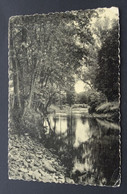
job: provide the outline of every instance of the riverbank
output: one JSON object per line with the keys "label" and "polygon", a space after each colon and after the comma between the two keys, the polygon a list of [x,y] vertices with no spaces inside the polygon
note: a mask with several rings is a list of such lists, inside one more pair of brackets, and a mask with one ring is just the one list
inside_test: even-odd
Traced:
{"label": "riverbank", "polygon": [[27,135],[29,134],[19,135],[15,134],[11,134],[10,136],[9,134],[9,159],[8,163],[9,167],[8,173],[9,175],[9,179],[13,179],[32,181],[54,182],[64,183],[65,181],[65,168],[61,163],[59,159],[56,155],[53,154],[40,143],[35,140],[34,140]]}
{"label": "riverbank", "polygon": [[[21,125],[19,129],[13,127],[12,122],[10,128],[14,130],[9,130],[9,178],[14,180],[39,181],[45,182],[86,184],[86,183],[93,184],[95,180],[90,178],[94,175],[96,178],[100,172],[101,168],[105,177],[104,182],[102,181],[102,177],[100,176],[98,184],[102,184],[106,183],[105,181],[111,178],[112,174],[117,167],[117,163],[115,167],[113,162],[115,157],[113,149],[117,152],[116,146],[118,146],[118,142],[119,126],[114,123],[105,121],[105,119],[93,119],[92,117],[87,119],[86,117],[82,118],[82,114],[78,115],[76,114],[69,117],[66,113],[66,117],[62,115],[55,120],[55,128],[53,128],[53,131],[49,131],[44,135],[43,128],[38,125],[35,127],[22,130]],[[111,174],[108,178],[105,172],[105,166],[97,159],[103,156],[108,158],[108,166],[113,165]],[[92,170],[95,163],[95,157],[98,164],[98,170],[95,172]],[[35,120],[29,120],[32,126]],[[91,165],[89,169],[87,168],[88,164],[87,161]],[[100,146],[103,148],[100,153]],[[98,154],[93,157],[94,153]],[[40,133],[40,139],[38,134]],[[108,170],[106,168],[106,173]],[[38,131],[36,130],[38,127]]]}
{"label": "riverbank", "polygon": [[119,116],[120,106],[119,102],[107,102],[103,103],[99,105],[95,108],[95,112],[93,113],[93,117],[100,118],[105,118],[110,121],[114,121],[118,122],[119,120]]}
{"label": "riverbank", "polygon": [[82,107],[78,105],[74,105],[71,107],[70,107],[66,105],[66,106],[64,105],[60,110],[60,107],[52,105],[49,109],[49,113],[61,114],[63,115],[63,114],[67,115],[65,114],[78,114],[82,113],[83,117],[90,118],[97,118],[104,119],[108,120],[112,122],[115,121],[113,122],[118,122],[119,120],[119,103],[117,102],[105,102],[99,105],[95,108],[94,112],[91,112],[89,111],[90,109],[89,105],[86,105],[84,108],[82,104]]}
{"label": "riverbank", "polygon": [[71,107],[67,105],[61,106],[61,109],[59,106],[51,105],[49,109],[48,110],[49,114],[55,113],[56,114],[63,114],[61,115],[66,114],[64,115],[69,114],[67,115],[72,114],[74,113],[75,115],[76,113],[78,114],[82,113],[86,115],[84,116],[88,117],[89,113],[88,111],[89,107],[88,105],[86,106],[85,106],[82,104],[78,105],[78,107],[75,103],[75,105],[72,105]]}

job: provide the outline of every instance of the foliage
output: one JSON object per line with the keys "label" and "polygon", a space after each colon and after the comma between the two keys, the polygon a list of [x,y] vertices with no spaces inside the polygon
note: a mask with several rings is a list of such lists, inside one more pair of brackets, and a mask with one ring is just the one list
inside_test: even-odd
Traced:
{"label": "foliage", "polygon": [[[26,110],[33,110],[43,118],[46,118],[48,114],[48,109],[52,104],[56,105],[67,104],[71,105],[75,103],[86,103],[88,102],[91,107],[91,111],[94,111],[96,106],[103,101],[102,94],[104,94],[104,99],[108,98],[108,100],[116,100],[118,97],[118,35],[118,26],[109,25],[106,24],[107,18],[102,26],[98,15],[99,11],[93,10],[87,10],[85,11],[75,11],[63,13],[59,13],[44,15],[46,14],[31,16],[17,16],[10,19],[9,25],[10,35],[9,42],[10,46],[9,57],[9,67],[11,86],[13,89],[10,96],[11,103],[10,106],[16,123],[20,122],[20,120],[25,119]],[[76,100],[74,86],[76,79],[80,79],[89,86],[90,90],[85,94],[80,94]],[[96,25],[92,25],[92,20],[96,20]],[[104,12],[101,9],[100,12]]]}
{"label": "foliage", "polygon": [[108,103],[104,103],[102,104],[97,107],[96,108],[96,112],[100,113],[104,112],[102,113],[110,112],[115,111],[113,110],[119,109],[119,105],[118,102],[106,102]]}
{"label": "foliage", "polygon": [[81,66],[78,69],[78,73],[82,81],[83,81],[88,84],[91,88],[91,89],[95,89],[101,92],[106,96],[109,101],[118,100],[119,76],[119,68],[118,45],[119,47],[118,33],[119,27],[117,21],[115,17],[112,21],[108,21],[111,19],[107,17],[106,16],[102,24],[101,22],[101,18],[100,20],[96,20],[95,24],[93,25],[91,29],[91,33],[93,33],[94,38],[93,45],[89,45],[89,53],[87,56],[87,62],[85,57],[84,56],[81,62]]}
{"label": "foliage", "polygon": [[106,113],[110,114],[110,119],[116,122],[120,121],[119,120],[119,109],[120,109],[118,101],[113,101],[115,102],[105,102],[99,105],[95,108],[95,111],[100,114],[106,114]]}
{"label": "foliage", "polygon": [[118,100],[118,91],[119,85],[118,75],[119,67],[118,48],[119,45],[118,40],[118,24],[117,26],[115,25],[111,31],[110,30],[109,34],[106,39],[103,43],[101,50],[99,51],[98,58],[98,63],[99,67],[97,73],[96,72],[95,86],[96,88],[105,94],[109,101]]}
{"label": "foliage", "polygon": [[48,114],[47,113],[47,109],[61,94],[63,91],[69,95],[69,91],[71,86],[74,81],[74,75],[77,68],[81,65],[80,60],[84,54],[88,54],[88,48],[80,45],[85,41],[87,43],[92,44],[93,39],[91,37],[91,33],[89,29],[89,24],[90,18],[97,12],[88,10],[87,12],[81,11],[77,11],[58,14],[58,13],[46,15],[28,16],[22,16],[12,17],[10,20],[10,65],[9,70],[12,71],[13,77],[13,83],[14,91],[13,98],[12,109],[16,110],[18,109],[22,112],[21,116],[25,114],[26,110],[32,108],[44,115]]}
{"label": "foliage", "polygon": [[90,107],[89,110],[90,114],[91,113],[95,112],[97,106],[103,102],[107,100],[106,99],[105,94],[104,96],[101,92],[97,92],[96,90],[93,90],[89,91],[88,99],[88,103]]}
{"label": "foliage", "polygon": [[87,104],[88,102],[88,92],[82,92],[76,95],[76,103],[83,104],[83,103]]}

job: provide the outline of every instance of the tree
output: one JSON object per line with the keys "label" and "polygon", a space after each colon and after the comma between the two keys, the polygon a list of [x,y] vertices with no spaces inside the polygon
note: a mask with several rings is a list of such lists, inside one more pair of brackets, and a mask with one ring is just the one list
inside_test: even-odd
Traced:
{"label": "tree", "polygon": [[[93,37],[92,44],[88,44],[88,54],[83,56],[81,61],[81,65],[77,70],[78,75],[83,82],[84,80],[84,83],[88,83],[88,84],[91,88],[92,89],[96,89],[99,91],[104,92],[101,90],[103,83],[100,86],[99,83],[105,81],[104,72],[106,72],[105,74],[110,77],[110,72],[108,75],[106,69],[103,69],[104,65],[102,63],[102,58],[104,57],[106,62],[106,56],[108,59],[108,52],[109,48],[108,43],[110,43],[110,49],[109,53],[112,53],[112,47],[117,56],[112,56],[112,58],[115,57],[117,62],[116,63],[116,69],[113,70],[116,71],[116,75],[118,72],[118,68],[117,70],[118,64],[118,57],[117,59],[118,51],[118,45],[116,45],[118,42],[118,14],[112,14],[113,17],[110,17],[105,11],[107,10],[99,8],[97,11],[96,17],[92,17],[89,25],[90,27],[91,37]],[[115,31],[113,39],[114,40],[110,41],[110,38],[111,40],[113,35],[111,35],[115,29],[116,33]],[[112,76],[115,77],[115,83],[118,76],[114,75]],[[107,86],[104,87],[108,89],[109,85],[107,81]],[[106,55],[106,51],[102,52],[104,51],[102,50],[108,50]],[[99,80],[100,73],[102,75]],[[115,26],[117,25],[116,29],[116,31],[114,26]],[[107,48],[103,49],[105,48],[107,43]],[[111,96],[113,94],[111,94],[107,96]],[[110,64],[112,63],[110,60]],[[118,93],[117,91],[114,93]],[[105,91],[104,94],[106,94]],[[112,66],[111,64],[110,67]],[[115,86],[110,86],[113,87]]]}
{"label": "tree", "polygon": [[87,104],[88,102],[88,91],[86,92],[82,92],[76,95],[76,103],[81,104]]}
{"label": "tree", "polygon": [[[29,16],[24,16],[12,17],[10,20],[10,67],[14,73],[13,79],[14,91],[14,104],[18,104],[13,109],[22,109],[22,114],[24,115],[26,110],[32,108],[36,107],[35,110],[41,106],[44,114],[47,112],[47,108],[52,102],[56,95],[62,91],[66,91],[74,80],[74,75],[77,69],[81,65],[80,62],[84,52],[86,55],[88,48],[83,45],[84,40],[87,43],[92,43],[92,40],[89,28],[89,22],[91,18],[96,12],[93,10],[89,11],[75,11],[64,13],[58,14],[58,13],[46,15],[37,15],[33,17]],[[79,39],[80,44],[77,43]]]}
{"label": "tree", "polygon": [[99,51],[98,58],[98,64],[99,66],[98,71],[96,76],[95,85],[96,88],[105,94],[109,101],[118,100],[119,86],[119,80],[118,76],[119,68],[119,58],[118,53],[119,55],[118,46],[119,48],[118,33],[118,25],[115,25],[111,31],[110,29],[110,32],[103,44],[101,50]]}

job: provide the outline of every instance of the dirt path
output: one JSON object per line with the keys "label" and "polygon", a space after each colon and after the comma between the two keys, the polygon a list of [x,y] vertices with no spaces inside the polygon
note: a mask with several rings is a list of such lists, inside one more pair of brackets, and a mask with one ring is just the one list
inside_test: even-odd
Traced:
{"label": "dirt path", "polygon": [[65,170],[63,166],[62,166],[60,161],[57,157],[57,156],[53,154],[48,150],[40,143],[37,142],[33,140],[28,136],[27,136],[12,134],[14,135],[10,135],[9,140],[9,154],[8,158],[9,158],[8,164],[9,168],[8,171],[9,175],[9,179],[17,179],[31,181],[29,180],[48,182],[55,182],[64,183],[65,181],[65,176],[64,178]]}

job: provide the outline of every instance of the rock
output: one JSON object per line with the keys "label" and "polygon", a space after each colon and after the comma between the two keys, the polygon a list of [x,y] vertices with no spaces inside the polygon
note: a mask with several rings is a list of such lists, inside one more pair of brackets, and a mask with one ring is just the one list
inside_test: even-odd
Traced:
{"label": "rock", "polygon": [[44,173],[44,169],[42,170],[43,169],[39,169],[38,171],[42,176]]}
{"label": "rock", "polygon": [[29,171],[28,174],[28,175],[33,176],[33,171]]}
{"label": "rock", "polygon": [[32,161],[29,159],[25,160],[29,163]]}
{"label": "rock", "polygon": [[18,172],[19,171],[24,172],[28,172],[28,170],[24,168],[19,168]]}
{"label": "rock", "polygon": [[54,173],[52,172],[56,172],[56,170],[49,164],[51,163],[45,163],[45,166],[44,166],[46,170],[49,170],[47,171]]}
{"label": "rock", "polygon": [[65,179],[67,183],[74,184],[74,180],[73,180],[68,177],[65,178]]}
{"label": "rock", "polygon": [[63,168],[60,164],[57,156],[53,154],[48,150],[40,143],[35,141],[29,137],[28,136],[24,137],[22,134],[22,136],[18,136],[14,133],[13,136],[12,141],[9,142],[9,179],[13,179],[34,180],[46,182],[59,182],[63,183],[65,181],[64,178],[64,172]]}
{"label": "rock", "polygon": [[25,165],[28,169],[28,164],[25,160],[24,162],[24,167]]}
{"label": "rock", "polygon": [[36,172],[35,170],[33,174],[36,179],[39,180],[39,179],[41,176],[41,175],[37,169]]}
{"label": "rock", "polygon": [[35,164],[34,162],[34,166],[35,166],[39,167],[40,165],[40,164],[36,162]]}
{"label": "rock", "polygon": [[42,159],[42,155],[36,154],[36,156],[38,159]]}

